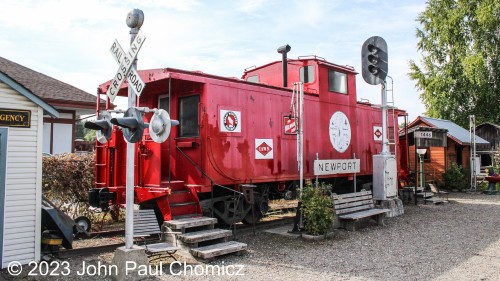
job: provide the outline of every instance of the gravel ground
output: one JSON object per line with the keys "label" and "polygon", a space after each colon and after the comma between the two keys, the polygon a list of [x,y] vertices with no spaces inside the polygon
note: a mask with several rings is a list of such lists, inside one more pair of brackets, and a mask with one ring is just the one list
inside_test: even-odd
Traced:
{"label": "gravel ground", "polygon": [[[368,221],[355,232],[336,230],[333,238],[324,241],[314,242],[263,232],[254,234],[238,235],[238,240],[248,243],[248,251],[241,256],[232,255],[217,259],[209,263],[202,263],[195,260],[177,257],[182,264],[185,260],[188,270],[183,270],[184,265],[172,264],[172,259],[163,260],[163,267],[160,276],[152,277],[156,270],[155,266],[146,280],[354,280],[500,280],[500,195],[490,196],[474,193],[451,193],[450,203],[439,205],[406,204],[404,216],[386,219],[386,227],[381,227]],[[0,280],[111,280],[110,276],[78,276],[84,260],[87,264],[104,264],[112,259],[113,252],[100,255],[79,257],[61,261],[70,262],[71,277],[29,277],[25,275],[32,267],[25,267],[19,277],[11,277],[5,269],[0,274]],[[224,268],[225,276],[211,276],[212,266]],[[243,275],[235,275],[240,268]],[[197,270],[191,274],[190,266]]]}

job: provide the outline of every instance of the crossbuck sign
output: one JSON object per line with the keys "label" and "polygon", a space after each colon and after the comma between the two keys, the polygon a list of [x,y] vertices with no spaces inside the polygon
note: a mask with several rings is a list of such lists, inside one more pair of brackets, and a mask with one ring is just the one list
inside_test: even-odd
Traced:
{"label": "crossbuck sign", "polygon": [[140,30],[139,32],[130,46],[130,49],[125,53],[116,39],[115,40],[110,49],[110,53],[111,52],[115,60],[119,64],[119,68],[106,93],[109,98],[113,102],[121,86],[127,77],[129,83],[136,94],[139,96],[144,88],[144,83],[139,76],[137,72],[132,66],[133,62],[136,58],[138,53],[146,38]]}

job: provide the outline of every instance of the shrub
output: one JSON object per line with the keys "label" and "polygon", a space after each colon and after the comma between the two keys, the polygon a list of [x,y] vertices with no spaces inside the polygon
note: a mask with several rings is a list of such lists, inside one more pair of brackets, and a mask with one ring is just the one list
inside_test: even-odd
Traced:
{"label": "shrub", "polygon": [[304,226],[307,232],[313,235],[321,235],[326,234],[332,225],[334,217],[332,202],[330,195],[331,186],[321,186],[317,188],[310,184],[309,184],[304,187],[302,194],[302,202],[304,221]]}
{"label": "shrub", "polygon": [[47,157],[43,157],[42,174],[42,187],[43,195],[62,211],[74,218],[82,215],[90,218],[92,222],[102,221],[104,217],[89,208],[88,196],[88,192],[94,185],[94,164],[95,154],[92,153],[79,156],[72,154],[64,154]]}
{"label": "shrub", "polygon": [[468,184],[468,182],[465,176],[465,173],[462,167],[458,166],[456,163],[452,163],[450,167],[446,170],[443,176],[445,183],[445,187],[450,190],[452,189],[463,190],[467,188]]}

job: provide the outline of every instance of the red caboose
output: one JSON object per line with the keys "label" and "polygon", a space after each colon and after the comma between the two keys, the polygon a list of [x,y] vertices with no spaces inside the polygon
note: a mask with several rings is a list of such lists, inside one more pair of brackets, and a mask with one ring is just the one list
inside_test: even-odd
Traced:
{"label": "red caboose", "polygon": [[[216,76],[197,71],[187,71],[169,68],[138,71],[141,77],[146,82],[146,86],[138,102],[138,106],[164,109],[181,124],[172,128],[169,139],[162,144],[153,142],[146,128],[140,141],[136,143],[135,196],[136,203],[156,208],[166,220],[182,216],[196,216],[209,211],[227,224],[238,221],[251,222],[257,220],[266,212],[270,192],[285,192],[293,190],[298,181],[296,131],[297,120],[291,116],[290,108],[292,92],[292,85],[283,85],[284,80],[304,83],[304,178],[315,178],[313,164],[315,159],[334,159],[338,160],[359,159],[359,171],[356,175],[343,173],[321,176],[322,180],[331,182],[335,191],[352,190],[355,177],[357,187],[367,187],[372,181],[372,156],[381,152],[381,108],[372,104],[357,101],[355,77],[356,73],[353,67],[336,65],[317,56],[285,60],[287,68],[283,68],[283,62],[278,61],[247,70],[241,79]],[[105,208],[110,204],[123,204],[125,196],[125,168],[126,144],[119,129],[115,127],[109,142],[97,145],[96,156],[96,188],[90,192],[91,204]],[[397,134],[398,117],[406,115],[405,111],[393,108],[388,115],[389,139],[391,143],[391,152],[398,153],[399,146]],[[253,218],[249,202],[239,192],[249,188],[252,190],[257,213]],[[99,94],[106,93],[110,80],[99,87]],[[119,96],[127,96],[126,83],[119,92]],[[150,120],[152,113],[144,114],[145,123]]]}

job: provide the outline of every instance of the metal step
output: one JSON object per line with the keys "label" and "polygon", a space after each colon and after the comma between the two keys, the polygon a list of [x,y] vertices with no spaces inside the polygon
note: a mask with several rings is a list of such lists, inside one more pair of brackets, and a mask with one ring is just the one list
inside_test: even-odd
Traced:
{"label": "metal step", "polygon": [[232,231],[228,230],[220,229],[209,229],[211,230],[206,230],[187,233],[178,236],[178,238],[182,241],[186,243],[195,243],[212,240],[229,237],[232,236]]}
{"label": "metal step", "polygon": [[220,243],[213,245],[195,248],[191,249],[190,251],[193,256],[198,257],[204,259],[210,259],[219,256],[231,253],[242,251],[247,249],[247,244],[239,242],[233,241],[228,242]]}
{"label": "metal step", "polygon": [[184,188],[184,181],[176,181],[161,180],[161,186],[166,186],[170,187],[172,191],[177,190],[185,189]]}
{"label": "metal step", "polygon": [[172,203],[171,202],[170,207],[180,207],[185,206],[196,205],[199,203],[195,202],[182,202],[180,203]]}
{"label": "metal step", "polygon": [[438,204],[445,203],[445,200],[441,198],[435,197],[431,197],[426,199],[425,198],[425,202],[429,203]]}
{"label": "metal step", "polygon": [[435,195],[431,192],[417,192],[417,196],[421,198],[430,198],[434,196]]}
{"label": "metal step", "polygon": [[209,225],[213,225],[217,223],[217,219],[215,218],[203,217],[196,217],[192,218],[184,218],[167,221],[164,222],[164,224],[172,229],[182,229],[196,227]]}
{"label": "metal step", "polygon": [[175,190],[170,193],[174,194],[177,194],[190,193],[190,191],[186,189],[183,189],[179,190]]}

